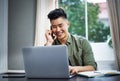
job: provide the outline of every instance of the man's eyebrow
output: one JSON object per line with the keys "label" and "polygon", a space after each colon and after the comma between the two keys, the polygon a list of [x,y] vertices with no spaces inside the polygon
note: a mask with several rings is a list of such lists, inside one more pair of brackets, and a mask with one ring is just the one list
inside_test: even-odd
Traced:
{"label": "man's eyebrow", "polygon": [[57,25],[62,25],[64,23],[61,23]]}
{"label": "man's eyebrow", "polygon": [[51,25],[54,26],[58,26],[64,24],[62,23],[61,23],[57,25]]}

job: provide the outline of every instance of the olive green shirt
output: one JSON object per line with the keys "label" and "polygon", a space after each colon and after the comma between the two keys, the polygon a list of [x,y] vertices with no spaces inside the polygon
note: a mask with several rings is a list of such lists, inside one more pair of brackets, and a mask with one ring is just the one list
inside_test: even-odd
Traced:
{"label": "olive green shirt", "polygon": [[[96,69],[97,69],[97,65],[94,58],[92,49],[88,41],[84,38],[80,36],[76,36],[72,35],[69,34],[69,36],[66,44],[68,48],[68,56],[70,64],[70,65],[75,66],[85,66],[90,65],[94,67]],[[53,44],[54,45],[60,45],[60,42],[56,39]]]}

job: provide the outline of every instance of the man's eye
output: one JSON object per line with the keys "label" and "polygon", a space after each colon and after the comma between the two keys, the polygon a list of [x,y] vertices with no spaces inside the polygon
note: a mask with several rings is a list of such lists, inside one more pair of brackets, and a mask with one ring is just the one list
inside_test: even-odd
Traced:
{"label": "man's eye", "polygon": [[52,28],[56,28],[56,26],[52,26]]}
{"label": "man's eye", "polygon": [[64,25],[59,25],[59,27],[62,27]]}

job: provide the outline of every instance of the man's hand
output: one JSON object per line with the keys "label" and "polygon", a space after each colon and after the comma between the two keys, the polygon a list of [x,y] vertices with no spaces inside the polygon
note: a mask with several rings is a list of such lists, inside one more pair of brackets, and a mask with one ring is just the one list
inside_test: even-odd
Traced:
{"label": "man's hand", "polygon": [[89,71],[94,71],[95,70],[93,66],[69,66],[69,70],[70,74],[76,74],[80,72]]}
{"label": "man's hand", "polygon": [[46,37],[46,41],[47,41],[45,45],[52,45],[52,44],[54,41],[51,35],[52,33],[52,31],[50,30],[46,30],[45,37]]}
{"label": "man's hand", "polygon": [[69,70],[70,74],[73,74],[71,75],[76,74],[77,74],[79,70],[77,67],[73,66],[69,66]]}

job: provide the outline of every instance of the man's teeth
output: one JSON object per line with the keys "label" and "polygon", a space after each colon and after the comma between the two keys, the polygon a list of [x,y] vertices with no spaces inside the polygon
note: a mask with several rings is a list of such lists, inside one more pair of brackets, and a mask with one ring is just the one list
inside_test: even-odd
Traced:
{"label": "man's teeth", "polygon": [[63,32],[59,32],[58,34],[57,32],[57,35],[61,35],[62,33]]}

